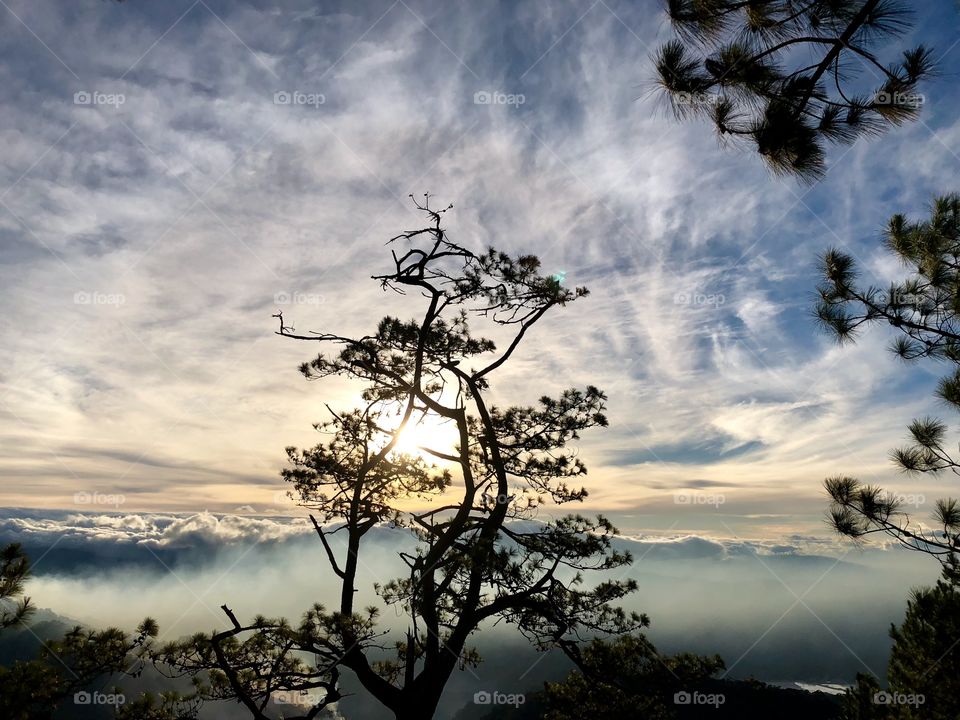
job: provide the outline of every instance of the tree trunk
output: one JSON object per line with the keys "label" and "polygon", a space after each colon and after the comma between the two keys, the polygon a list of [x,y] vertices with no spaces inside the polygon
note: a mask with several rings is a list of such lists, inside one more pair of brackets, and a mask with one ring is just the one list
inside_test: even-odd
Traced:
{"label": "tree trunk", "polygon": [[407,696],[395,712],[395,720],[433,720],[443,687],[441,686],[438,692],[428,688]]}

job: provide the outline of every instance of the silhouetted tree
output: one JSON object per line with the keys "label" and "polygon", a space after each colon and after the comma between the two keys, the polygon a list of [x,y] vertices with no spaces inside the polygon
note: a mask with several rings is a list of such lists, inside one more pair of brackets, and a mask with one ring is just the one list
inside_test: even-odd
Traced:
{"label": "silhouetted tree", "polygon": [[631,720],[638,717],[647,720],[666,720],[676,717],[675,693],[693,691],[701,687],[703,682],[725,667],[720,656],[706,657],[684,653],[672,656],[663,655],[642,635],[627,635],[610,642],[597,639],[585,648],[580,668],[560,683],[547,683],[544,691],[546,707],[545,720],[578,720],[591,717],[609,720]]}
{"label": "silhouetted tree", "polygon": [[960,585],[941,579],[934,587],[915,590],[909,602],[905,618],[901,626],[891,628],[891,636],[894,641],[888,672],[891,687],[906,695],[923,695],[924,703],[912,709],[913,717],[929,720],[949,720],[960,717]]}
{"label": "silhouetted tree", "polygon": [[858,673],[854,686],[846,691],[843,700],[842,720],[886,720],[891,717],[893,709],[884,703],[878,702],[880,693],[885,692],[877,679],[870,674]]}
{"label": "silhouetted tree", "polygon": [[[29,562],[20,544],[15,543],[4,546],[0,552],[0,630],[16,625],[26,620],[34,610],[29,597],[24,595],[24,586],[30,572]],[[12,603],[13,607],[8,606]]]}
{"label": "silhouetted tree", "polygon": [[955,576],[948,573],[933,587],[912,591],[903,624],[891,627],[890,634],[894,642],[888,667],[889,689],[884,690],[874,677],[858,674],[856,686],[846,695],[844,720],[878,720],[892,718],[899,720],[954,720],[960,716],[960,584]]}
{"label": "silhouetted tree", "polygon": [[[769,167],[778,174],[792,174],[810,183],[824,174],[824,141],[846,144],[916,117],[923,98],[916,93],[917,84],[934,70],[930,49],[920,46],[904,51],[900,62],[885,66],[875,55],[875,46],[885,40],[899,38],[909,27],[910,13],[896,0],[667,0],[668,13],[679,38],[668,41],[654,53],[659,85],[666,93],[677,118],[706,117],[713,121],[721,139],[744,140],[756,147]],[[855,71],[864,68],[880,79],[873,92],[861,95],[850,80]]]}
{"label": "silhouetted tree", "polygon": [[[157,635],[157,624],[148,617],[141,624],[133,636],[115,628],[98,631],[75,627],[60,639],[44,639],[38,658],[15,662],[9,667],[0,666],[0,718],[7,720],[47,720],[62,703],[73,701],[75,693],[88,691],[96,679],[104,680],[115,674],[138,676],[144,666],[142,655],[149,650],[150,640]],[[5,608],[0,616],[0,629],[27,622],[33,609],[28,598],[23,596],[24,585],[30,574],[30,564],[19,544],[11,544],[0,550],[0,600]],[[13,603],[14,610],[6,610],[8,603]],[[162,720],[174,720],[168,714]]]}
{"label": "silhouetted tree", "polygon": [[[229,629],[168,647],[162,660],[187,672],[208,672],[214,688],[242,703],[254,717],[262,720],[274,692],[313,694],[306,718],[339,699],[339,673],[344,667],[397,718],[432,718],[450,674],[459,666],[480,662],[467,640],[485,623],[504,620],[541,648],[559,647],[577,661],[582,633],[625,633],[643,626],[647,619],[611,605],[635,588],[635,581],[606,580],[588,588],[581,573],[587,570],[609,570],[631,562],[630,555],[613,550],[609,539],[616,531],[606,519],[570,515],[544,522],[535,521],[537,507],[583,500],[587,491],[567,484],[585,475],[586,467],[567,444],[588,428],[606,425],[603,393],[594,386],[541,398],[537,406],[497,407],[488,400],[491,380],[546,312],[587,295],[586,288],[565,288],[558,278],[542,274],[534,256],[512,257],[492,249],[479,254],[451,241],[440,223],[446,210],[431,210],[428,198],[416,207],[430,220],[425,227],[395,236],[391,270],[374,278],[387,290],[423,298],[423,313],[412,321],[386,316],[370,335],[354,338],[328,333],[296,335],[279,316],[279,334],[336,348],[300,367],[307,379],[345,377],[363,382],[362,408],[332,414],[319,428],[332,437],[310,450],[287,449],[290,465],[283,473],[307,509],[331,567],[324,580],[337,579],[341,588],[339,604],[332,611],[315,604],[297,625],[261,617],[242,625],[226,605]],[[356,608],[357,572],[368,531],[381,524],[407,529],[417,544],[417,551],[398,553],[407,570],[403,576],[374,586],[382,601],[407,619],[405,633],[388,645],[377,607]],[[404,428],[425,421],[447,423],[458,439],[453,447],[425,447],[412,456],[394,450]],[[477,318],[511,333],[499,354],[493,340],[473,334],[470,323]],[[436,508],[410,509],[414,500],[437,500]],[[330,535],[345,535],[345,551],[339,553]]]}
{"label": "silhouetted tree", "polygon": [[543,693],[528,696],[524,707],[542,707],[538,713],[504,713],[504,718],[542,718],[546,720],[580,720],[584,718],[602,718],[606,720],[699,720],[707,717],[722,720],[837,720],[840,712],[840,699],[821,692],[810,692],[771,685],[753,679],[737,680],[714,676],[725,667],[721,658],[682,653],[673,656],[661,654],[643,635],[628,635],[609,641],[597,639],[584,650],[582,668],[574,671],[561,683],[546,683]]}
{"label": "silhouetted tree", "polygon": [[198,692],[184,694],[173,690],[158,693],[144,692],[137,697],[119,706],[115,714],[115,720],[197,720],[198,715],[203,699]]}
{"label": "silhouetted tree", "polygon": [[[935,199],[929,220],[910,222],[902,215],[893,215],[883,236],[886,245],[910,271],[907,278],[885,289],[861,284],[855,262],[850,255],[834,249],[825,253],[820,264],[823,277],[815,312],[820,325],[842,342],[852,341],[863,327],[872,323],[888,324],[898,331],[892,350],[906,361],[932,359],[944,362],[952,369],[940,382],[936,395],[955,409],[960,409],[960,327],[958,323],[960,276],[960,195],[949,195]],[[897,498],[875,486],[865,485],[853,477],[829,477],[824,483],[832,501],[831,522],[839,533],[857,539],[876,533],[886,534],[909,548],[937,556],[950,574],[956,574],[960,539],[960,504],[954,499],[938,499],[933,515],[935,529],[912,524]],[[892,452],[892,460],[907,473],[938,473],[946,470],[960,475],[960,466],[946,445],[947,426],[938,419],[921,418],[909,425],[911,444]]]}

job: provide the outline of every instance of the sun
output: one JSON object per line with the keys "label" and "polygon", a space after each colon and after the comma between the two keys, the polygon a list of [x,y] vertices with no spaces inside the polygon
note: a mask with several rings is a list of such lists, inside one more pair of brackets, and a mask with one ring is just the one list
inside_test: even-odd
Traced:
{"label": "sun", "polygon": [[401,433],[393,450],[397,453],[419,456],[433,463],[441,460],[423,448],[454,455],[458,437],[455,422],[432,415],[428,415],[416,421],[413,417]]}

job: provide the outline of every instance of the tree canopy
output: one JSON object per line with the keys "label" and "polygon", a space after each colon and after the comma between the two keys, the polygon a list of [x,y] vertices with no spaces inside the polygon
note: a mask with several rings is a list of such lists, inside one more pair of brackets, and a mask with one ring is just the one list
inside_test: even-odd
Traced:
{"label": "tree canopy", "polygon": [[[579,663],[579,641],[594,633],[626,633],[644,626],[646,617],[617,608],[615,602],[636,588],[633,580],[604,579],[588,585],[584,572],[612,570],[631,563],[630,555],[611,547],[615,529],[606,518],[570,514],[541,519],[539,508],[581,501],[588,492],[575,484],[587,471],[571,444],[584,430],[606,426],[604,393],[594,386],[542,396],[536,404],[500,406],[490,401],[496,371],[513,358],[536,323],[547,313],[588,295],[586,288],[566,288],[558,277],[542,273],[539,259],[531,255],[512,256],[491,248],[478,253],[452,241],[441,223],[448,208],[432,209],[428,195],[416,208],[428,222],[391,239],[392,258],[387,272],[373,276],[383,290],[417,298],[422,309],[414,320],[385,316],[371,333],[357,338],[333,333],[296,334],[278,313],[280,335],[332,347],[299,368],[310,381],[337,376],[359,381],[359,407],[329,411],[331,418],[315,426],[329,438],[310,450],[287,449],[289,465],[283,472],[300,504],[307,508],[329,565],[317,580],[340,582],[340,601],[332,610],[318,604],[307,610],[299,624],[259,617],[243,625],[225,605],[230,628],[167,647],[161,660],[188,673],[208,673],[219,696],[236,699],[262,720],[274,692],[312,693],[302,717],[312,718],[340,698],[339,677],[344,668],[353,673],[364,688],[398,718],[431,718],[452,671],[481,661],[467,641],[484,623],[506,622],[539,648],[560,648]],[[417,549],[397,553],[406,573],[375,585],[382,606],[394,608],[407,626],[399,635],[380,620],[380,606],[356,607],[358,573],[367,533],[382,525],[408,532]],[[421,447],[417,452],[401,452],[397,446],[406,429],[425,423],[444,423],[455,438],[450,447]],[[472,330],[479,320],[507,334],[505,348]]]}

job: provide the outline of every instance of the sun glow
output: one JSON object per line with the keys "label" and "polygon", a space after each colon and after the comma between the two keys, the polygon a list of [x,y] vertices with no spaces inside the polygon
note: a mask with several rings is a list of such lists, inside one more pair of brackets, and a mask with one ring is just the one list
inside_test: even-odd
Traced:
{"label": "sun glow", "polygon": [[433,415],[428,415],[423,418],[412,418],[400,434],[394,447],[393,452],[419,456],[430,462],[444,462],[431,453],[427,449],[446,454],[455,454],[458,435],[455,423]]}

